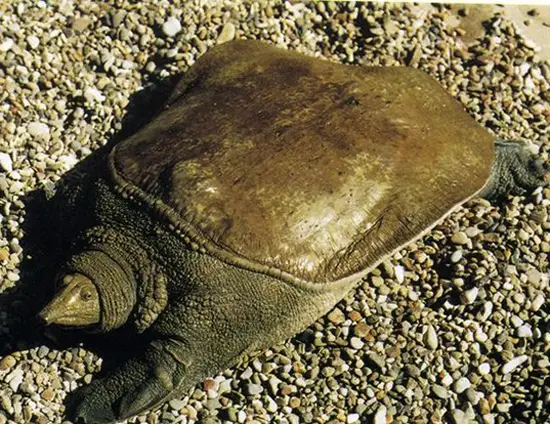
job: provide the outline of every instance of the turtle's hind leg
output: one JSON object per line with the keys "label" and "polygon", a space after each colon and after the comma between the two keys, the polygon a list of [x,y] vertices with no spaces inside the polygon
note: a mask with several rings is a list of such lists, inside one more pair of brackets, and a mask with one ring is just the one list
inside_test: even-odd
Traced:
{"label": "turtle's hind leg", "polygon": [[538,187],[547,185],[550,181],[549,165],[532,153],[525,143],[520,141],[506,141],[499,139],[495,139],[495,160],[492,167],[490,178],[480,193],[481,197],[491,200],[497,200],[509,194],[522,195],[531,191]]}

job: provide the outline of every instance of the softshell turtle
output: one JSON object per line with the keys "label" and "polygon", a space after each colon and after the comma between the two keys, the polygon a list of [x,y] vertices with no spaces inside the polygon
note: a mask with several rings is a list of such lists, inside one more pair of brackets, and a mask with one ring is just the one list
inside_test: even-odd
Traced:
{"label": "softshell turtle", "polygon": [[83,222],[60,270],[59,291],[41,313],[44,322],[77,327],[89,326],[102,332],[131,325],[149,341],[145,349],[108,375],[77,391],[73,415],[87,423],[111,423],[151,409],[204,379],[234,364],[243,354],[265,348],[294,335],[328,311],[379,262],[438,223],[456,207],[476,195],[499,197],[509,192],[519,193],[547,183],[545,169],[520,143],[499,141],[474,121],[431,77],[417,69],[346,66],[271,47],[256,41],[235,41],[214,48],[198,60],[182,79],[162,112],[140,131],[114,147],[89,187],[56,196],[55,201]]}

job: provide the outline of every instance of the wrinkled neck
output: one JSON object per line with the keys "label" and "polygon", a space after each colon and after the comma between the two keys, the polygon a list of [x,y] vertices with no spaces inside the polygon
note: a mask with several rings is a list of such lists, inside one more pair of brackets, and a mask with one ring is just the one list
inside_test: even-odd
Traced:
{"label": "wrinkled neck", "polygon": [[101,309],[100,331],[105,332],[120,327],[126,322],[136,303],[136,284],[133,271],[122,249],[107,244],[90,246],[86,249],[70,257],[66,264],[67,271],[80,273],[90,278],[97,288],[99,293]]}

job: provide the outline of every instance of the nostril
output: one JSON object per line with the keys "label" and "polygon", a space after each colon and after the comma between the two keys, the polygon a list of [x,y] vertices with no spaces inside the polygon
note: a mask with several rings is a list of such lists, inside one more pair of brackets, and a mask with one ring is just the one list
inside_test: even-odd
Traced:
{"label": "nostril", "polygon": [[43,324],[48,325],[51,323],[51,320],[49,316],[45,311],[41,311],[38,315],[39,320],[40,320]]}
{"label": "nostril", "polygon": [[38,319],[45,325],[51,325],[58,317],[58,312],[56,312],[56,308],[54,303],[50,302],[38,313]]}

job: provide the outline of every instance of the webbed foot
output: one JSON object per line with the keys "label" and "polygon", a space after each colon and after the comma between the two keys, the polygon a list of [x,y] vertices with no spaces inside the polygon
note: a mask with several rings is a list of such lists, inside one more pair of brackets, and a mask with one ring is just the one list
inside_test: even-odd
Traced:
{"label": "webbed foot", "polygon": [[550,166],[534,154],[524,142],[518,141],[507,141],[495,139],[495,160],[492,169],[490,179],[480,193],[481,197],[491,200],[497,200],[509,194],[518,195],[523,195],[532,191],[538,187],[550,184]]}
{"label": "webbed foot", "polygon": [[183,388],[186,373],[189,363],[185,359],[181,343],[173,340],[159,340],[152,343],[141,357],[132,359],[111,374],[77,390],[68,397],[67,404],[67,416],[76,423],[89,424],[108,424],[123,420],[153,408],[179,393]]}

